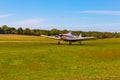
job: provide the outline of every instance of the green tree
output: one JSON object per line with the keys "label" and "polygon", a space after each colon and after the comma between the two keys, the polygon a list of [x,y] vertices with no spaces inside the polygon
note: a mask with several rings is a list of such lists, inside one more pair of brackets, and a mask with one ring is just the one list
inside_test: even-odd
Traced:
{"label": "green tree", "polygon": [[58,35],[59,34],[59,30],[57,29],[52,29],[51,31],[51,35]]}
{"label": "green tree", "polygon": [[0,27],[0,34],[4,34],[4,30]]}
{"label": "green tree", "polygon": [[24,35],[31,35],[31,30],[28,28],[27,27],[24,31]]}
{"label": "green tree", "polygon": [[23,34],[23,30],[20,26],[17,30],[17,33],[22,35]]}
{"label": "green tree", "polygon": [[7,34],[9,29],[7,25],[3,25],[2,27],[2,31],[3,30],[5,34]]}
{"label": "green tree", "polygon": [[16,34],[16,28],[12,27],[10,27],[9,26],[8,31],[7,33],[10,34]]}

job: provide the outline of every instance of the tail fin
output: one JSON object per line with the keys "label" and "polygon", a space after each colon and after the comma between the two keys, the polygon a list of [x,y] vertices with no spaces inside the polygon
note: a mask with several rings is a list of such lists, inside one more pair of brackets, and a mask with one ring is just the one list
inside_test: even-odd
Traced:
{"label": "tail fin", "polygon": [[73,32],[69,32],[68,34],[73,36],[74,35]]}
{"label": "tail fin", "polygon": [[80,33],[79,38],[83,37],[82,36],[82,33]]}

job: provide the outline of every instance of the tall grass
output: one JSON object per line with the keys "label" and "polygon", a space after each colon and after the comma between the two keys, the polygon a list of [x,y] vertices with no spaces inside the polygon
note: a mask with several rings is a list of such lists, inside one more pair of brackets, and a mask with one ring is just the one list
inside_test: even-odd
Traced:
{"label": "tall grass", "polygon": [[[4,40],[8,39],[8,41],[12,39],[12,41],[15,41],[17,37],[19,39],[17,40],[26,41],[24,42],[0,42],[0,80],[119,80],[120,78],[120,48],[119,50],[120,44],[120,40],[119,38],[113,39],[106,39],[100,40],[86,41],[81,45],[78,44],[80,43],[73,43],[73,45],[68,45],[67,43],[63,42],[63,44],[59,45],[57,45],[56,41],[50,40],[45,38],[35,37],[27,37],[21,38],[21,36],[10,36],[15,38],[5,38],[9,36],[4,37]],[[3,41],[1,36],[0,40]],[[32,41],[30,42],[26,42],[27,41]]]}

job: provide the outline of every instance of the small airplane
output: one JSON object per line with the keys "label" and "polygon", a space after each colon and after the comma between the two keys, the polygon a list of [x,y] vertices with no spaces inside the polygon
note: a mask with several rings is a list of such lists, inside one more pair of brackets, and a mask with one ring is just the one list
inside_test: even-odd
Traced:
{"label": "small airplane", "polygon": [[82,37],[82,34],[78,35],[80,36],[76,36],[72,33],[74,32],[70,32],[67,34],[60,34],[56,36],[51,36],[41,35],[39,36],[44,37],[58,40],[58,45],[60,45],[62,40],[65,41],[67,41],[69,44],[70,46],[72,43],[73,42],[80,42],[81,45],[81,41],[89,40],[94,39],[96,38],[94,37]]}

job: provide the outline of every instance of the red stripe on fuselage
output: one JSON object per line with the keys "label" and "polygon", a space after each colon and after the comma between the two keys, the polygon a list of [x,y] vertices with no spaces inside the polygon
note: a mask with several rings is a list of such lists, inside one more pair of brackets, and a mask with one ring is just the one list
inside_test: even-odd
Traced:
{"label": "red stripe on fuselage", "polygon": [[74,38],[73,36],[62,34],[58,35],[62,38],[63,37]]}

